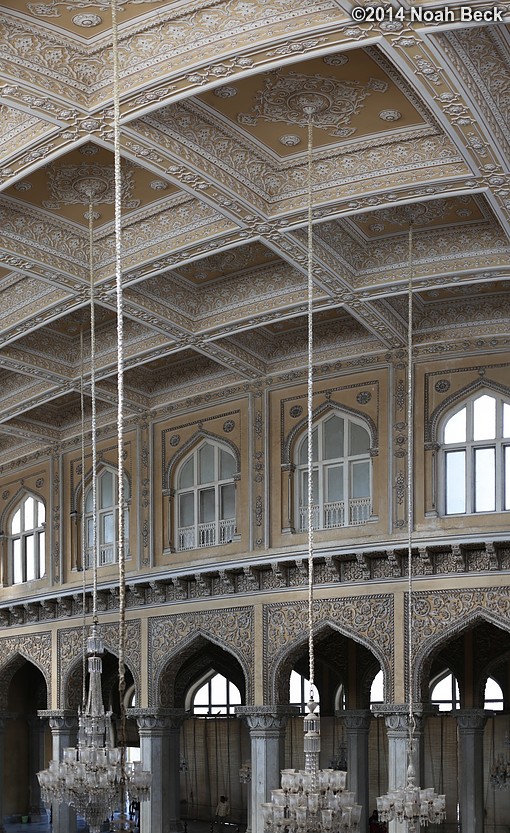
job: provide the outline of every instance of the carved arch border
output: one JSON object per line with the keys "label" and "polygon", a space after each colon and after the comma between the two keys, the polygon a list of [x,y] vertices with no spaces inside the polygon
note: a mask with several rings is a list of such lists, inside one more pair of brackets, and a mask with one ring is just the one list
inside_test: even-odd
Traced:
{"label": "carved arch border", "polygon": [[[68,704],[68,694],[73,682],[73,677],[82,662],[83,652],[83,628],[59,629],[57,638],[58,650],[58,676],[59,680],[58,699],[58,708],[66,708]],[[141,620],[131,620],[126,623],[126,640],[125,663],[133,675],[138,702],[141,694]],[[119,628],[118,623],[100,623],[97,627],[98,636],[102,639],[106,650],[114,656],[118,656],[118,638]]]}
{"label": "carved arch border", "polygon": [[[86,474],[84,480],[80,478],[79,483],[73,488],[71,498],[71,507],[72,511],[81,511],[81,497],[82,489],[88,490],[92,482],[92,467],[90,467]],[[108,461],[102,460],[98,460],[96,470],[96,477],[98,478],[103,470],[110,470],[118,478],[118,466]],[[132,498],[132,476],[130,471],[123,465],[123,472],[129,484],[129,496],[126,501],[129,504]],[[116,490],[114,496],[117,497]]]}
{"label": "carved arch border", "polygon": [[4,507],[0,517],[0,530],[7,535],[6,526],[6,521],[18,503],[21,503],[22,495],[30,496],[39,501],[42,502],[46,511],[48,508],[48,502],[43,496],[32,489],[28,488],[25,486],[20,486],[16,492]]}
{"label": "carved arch border", "polygon": [[[510,633],[510,587],[494,587],[459,590],[429,591],[413,591],[413,620],[412,635],[413,639],[412,660],[413,667],[412,682],[413,697],[418,702],[428,702],[428,691],[425,687],[430,675],[430,667],[439,648],[473,624],[484,621],[492,624],[504,631]],[[409,683],[410,673],[408,652],[406,651],[405,665],[406,687]],[[406,610],[406,631],[408,627],[408,611]]]}
{"label": "carved arch border", "polygon": [[[380,595],[345,598],[315,599],[313,603],[314,634],[327,626],[367,648],[379,661],[384,677],[385,701],[392,703],[394,698],[394,680],[392,670],[394,666],[394,612],[393,595]],[[308,632],[308,601],[270,604],[264,606],[263,620],[264,638],[264,702],[270,704],[278,702],[278,679],[281,668],[287,657],[297,646],[303,644],[303,635]],[[381,627],[381,622],[385,622],[385,628]]]}
{"label": "carved arch border", "polygon": [[[367,424],[370,432],[371,440],[371,456],[376,456],[378,453],[378,430],[375,422],[370,416],[360,411],[349,406],[344,405],[333,400],[329,399],[316,407],[312,413],[312,417],[313,423],[329,412],[339,411],[348,415],[354,416]],[[282,445],[282,465],[291,465],[295,441],[303,431],[306,431],[308,420],[306,416],[295,425],[292,428],[284,439]]]}
{"label": "carved arch border", "polygon": [[510,400],[510,388],[496,381],[484,377],[473,382],[456,391],[444,399],[425,420],[425,442],[430,443],[438,442],[437,435],[439,425],[443,416],[456,405],[467,399],[475,393],[485,390],[494,392],[504,396]]}
{"label": "carved arch border", "polygon": [[238,446],[229,439],[203,429],[198,429],[183,445],[172,457],[167,464],[166,470],[163,475],[164,480],[163,484],[163,488],[171,489],[176,469],[183,459],[203,440],[209,439],[230,449],[236,462],[236,473],[240,475],[241,467],[241,455]]}
{"label": "carved arch border", "polygon": [[13,662],[17,657],[27,660],[40,670],[46,682],[47,698],[47,708],[51,708],[52,694],[52,658],[51,653],[52,641],[50,632],[35,634],[30,634],[0,639],[0,703],[5,710],[7,705],[6,700],[8,686],[12,677],[11,671]]}
{"label": "carved arch border", "polygon": [[254,681],[253,677],[255,664],[254,645],[255,641],[254,626],[254,615],[252,607],[237,607],[217,610],[169,615],[149,618],[148,624],[149,660],[148,664],[149,682],[149,706],[157,706],[159,702],[162,676],[170,661],[180,655],[200,636],[213,643],[232,655],[239,663],[244,674],[246,690],[246,705],[252,705],[254,693]]}

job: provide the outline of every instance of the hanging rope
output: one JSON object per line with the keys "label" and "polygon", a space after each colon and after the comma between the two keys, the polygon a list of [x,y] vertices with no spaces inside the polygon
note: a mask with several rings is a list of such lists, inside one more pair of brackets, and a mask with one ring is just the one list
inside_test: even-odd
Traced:
{"label": "hanging rope", "polygon": [[307,347],[307,421],[308,435],[307,439],[308,499],[308,624],[310,700],[314,700],[314,671],[313,618],[313,577],[314,567],[313,560],[314,538],[313,473],[313,326],[313,256],[312,189],[313,137],[313,130],[312,113],[308,114],[307,172],[308,206],[307,240],[307,277],[308,313],[307,330],[308,334]]}
{"label": "hanging rope", "polygon": [[87,698],[86,687],[86,575],[86,563],[85,559],[86,545],[85,504],[85,426],[84,403],[84,350],[83,323],[80,328],[80,401],[81,423],[81,483],[82,487],[81,498],[81,516],[82,520],[81,527],[82,579],[82,607],[83,611],[82,624],[82,713],[85,712]]}
{"label": "hanging rope", "polygon": [[408,430],[407,503],[408,525],[408,592],[407,596],[408,608],[408,661],[409,715],[410,747],[412,751],[415,728],[415,722],[413,706],[412,649],[412,553],[413,515],[413,473],[414,469],[413,462],[414,444],[413,421],[413,397],[414,393],[413,382],[412,347],[413,309],[412,285],[413,281],[413,247],[412,220],[409,227],[409,236],[408,240],[409,254],[408,299],[408,322],[407,345],[408,358],[407,371],[407,418]]}
{"label": "hanging rope", "polygon": [[90,294],[91,360],[91,427],[92,449],[92,528],[93,578],[93,628],[97,625],[98,620],[97,611],[97,578],[98,556],[97,513],[97,446],[96,391],[96,363],[95,320],[95,302],[93,256],[93,205],[90,201],[88,214],[89,224],[89,272]]}
{"label": "hanging rope", "polygon": [[125,647],[126,634],[125,613],[126,606],[125,593],[125,551],[123,453],[124,362],[123,345],[123,313],[122,268],[121,205],[122,191],[120,141],[120,82],[117,15],[117,0],[112,0],[113,101],[114,115],[113,131],[114,137],[114,151],[115,215],[114,219],[117,333],[117,381],[118,389],[117,398],[118,492],[118,554],[119,600],[118,664],[120,713],[119,742],[121,753],[121,809],[124,810],[126,775],[126,760]]}

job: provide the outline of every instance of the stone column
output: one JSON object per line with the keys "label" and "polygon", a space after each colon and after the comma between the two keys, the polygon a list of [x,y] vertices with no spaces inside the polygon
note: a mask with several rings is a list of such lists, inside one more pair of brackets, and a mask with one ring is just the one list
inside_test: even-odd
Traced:
{"label": "stone column", "polygon": [[372,716],[370,710],[366,709],[346,710],[336,714],[342,717],[346,732],[347,746],[348,776],[348,788],[355,793],[357,803],[362,806],[360,825],[362,831],[368,830],[369,804],[369,788],[367,775],[368,771],[368,739],[370,724]]}
{"label": "stone column", "polygon": [[180,729],[186,713],[183,709],[128,709],[128,716],[136,718],[140,737],[141,760],[143,769],[152,772],[152,786],[149,800],[141,802],[140,813],[140,833],[170,833],[182,830],[182,824],[180,818]]}
{"label": "stone column", "polygon": [[9,716],[10,715],[4,713],[0,715],[0,833],[5,833],[4,823],[3,825],[4,817],[4,778],[5,756],[5,732],[6,722]]}
{"label": "stone column", "polygon": [[[63,749],[72,746],[76,746],[77,741],[78,721],[77,713],[66,710],[39,710],[38,715],[41,719],[48,718],[52,736],[52,759],[61,762],[63,755]],[[76,814],[71,806],[54,802],[51,809],[52,829],[53,833],[76,833],[77,827]]]}
{"label": "stone column", "polygon": [[37,773],[45,768],[44,751],[45,727],[45,723],[36,718],[29,718],[29,753],[30,757],[29,774],[30,781],[29,788],[29,811],[32,823],[47,820],[45,808],[41,798],[40,788],[37,776]]}
{"label": "stone column", "polygon": [[280,771],[284,768],[285,742],[285,729],[289,716],[297,715],[301,712],[298,707],[286,706],[269,705],[265,706],[236,706],[236,715],[244,719],[250,731],[251,747],[251,821],[253,833],[261,833],[264,827],[261,804],[270,800],[270,790],[280,787]]}
{"label": "stone column", "polygon": [[462,833],[483,833],[484,825],[484,782],[483,743],[484,729],[488,714],[482,709],[465,709],[455,712],[459,731],[459,771],[458,775],[459,789],[460,818]]}

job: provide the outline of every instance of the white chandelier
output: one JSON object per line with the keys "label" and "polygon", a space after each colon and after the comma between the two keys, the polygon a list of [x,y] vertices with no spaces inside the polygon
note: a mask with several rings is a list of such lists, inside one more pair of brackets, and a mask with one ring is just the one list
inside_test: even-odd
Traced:
{"label": "white chandelier", "polygon": [[314,94],[303,93],[300,97],[300,105],[307,119],[308,127],[308,252],[307,262],[308,282],[307,286],[308,302],[307,402],[308,446],[307,450],[308,498],[308,627],[310,700],[307,705],[307,713],[304,718],[304,744],[305,770],[286,769],[281,772],[281,789],[271,789],[271,801],[261,805],[265,831],[272,833],[358,833],[362,807],[355,803],[355,794],[346,789],[347,772],[330,769],[319,770],[320,738],[320,719],[318,711],[318,703],[314,701],[313,589],[314,524],[313,481],[313,264],[312,206],[313,116],[323,105]]}
{"label": "white chandelier", "polygon": [[413,380],[413,345],[412,341],[413,323],[413,309],[412,284],[413,270],[412,247],[412,219],[409,226],[409,272],[408,285],[407,400],[408,449],[407,470],[408,557],[407,561],[408,577],[407,606],[407,637],[409,680],[408,684],[409,694],[408,726],[409,732],[407,752],[408,765],[407,770],[407,782],[405,786],[390,790],[384,795],[376,799],[379,822],[386,823],[392,821],[407,823],[409,831],[414,831],[417,826],[440,823],[446,819],[445,795],[438,795],[433,788],[422,789],[415,785],[416,776],[413,758],[415,750],[414,734],[415,728],[415,719],[413,707],[412,650],[412,547],[413,521],[413,453],[414,447],[413,414],[414,389]]}
{"label": "white chandelier", "polygon": [[85,711],[79,714],[78,746],[63,749],[63,762],[52,760],[46,770],[38,773],[42,799],[49,807],[53,802],[71,805],[89,823],[90,833],[99,833],[102,823],[108,819],[118,804],[122,785],[125,778],[125,791],[131,799],[139,801],[147,799],[150,793],[151,773],[142,770],[139,762],[126,764],[124,774],[121,764],[121,749],[110,745],[104,740],[109,734],[111,712],[105,713],[101,692],[102,655],[104,651],[102,640],[97,636],[95,624],[92,635],[87,641],[88,666],[90,675],[88,698]]}

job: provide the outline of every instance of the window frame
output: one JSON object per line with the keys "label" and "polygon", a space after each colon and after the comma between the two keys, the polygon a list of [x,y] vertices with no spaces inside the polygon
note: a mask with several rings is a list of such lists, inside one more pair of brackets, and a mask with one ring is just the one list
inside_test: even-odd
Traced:
{"label": "window frame", "polygon": [[[324,530],[368,524],[373,512],[373,469],[370,449],[372,440],[369,426],[364,420],[339,409],[335,409],[314,422],[312,430],[317,432],[317,458],[313,464],[313,472],[317,474],[317,493],[314,497],[314,529]],[[307,431],[306,427],[296,442],[294,455],[295,465],[295,510],[296,526],[299,532],[306,532],[308,519],[307,471],[308,467],[307,462],[299,463],[303,444],[307,445]],[[325,425],[335,417],[344,420],[343,439],[343,456],[333,458],[325,455]],[[360,463],[368,466],[368,495],[360,498],[353,498],[353,471]],[[360,426],[368,435],[368,451],[349,455],[349,447],[351,432],[351,425]],[[328,472],[336,468],[341,468],[341,475],[343,498],[337,501],[325,500],[329,495]],[[360,516],[357,521],[354,516],[356,501],[360,501]],[[326,511],[331,513],[332,522],[326,523]]]}
{"label": "window frame", "polygon": [[[96,475],[96,495],[97,535],[97,547],[99,554],[97,567],[108,567],[117,563],[118,541],[118,473],[116,469],[110,466],[102,466]],[[92,492],[92,483],[89,483],[85,493],[85,511],[82,522],[85,526],[85,551],[83,555],[83,563],[86,570],[93,568],[93,555],[92,532],[93,510],[86,510],[88,499]],[[130,559],[130,537],[129,533],[130,525],[130,492],[128,476],[124,473],[124,535],[125,555],[126,559]],[[101,481],[107,473],[113,476],[113,485],[112,490],[113,502],[107,506],[101,507]],[[113,517],[113,540],[111,544],[102,541],[103,521],[109,516]],[[107,547],[111,549],[112,558],[102,557],[102,550],[106,551]],[[90,525],[90,538],[89,535],[89,523]]]}
{"label": "window frame", "polygon": [[[454,406],[442,417],[439,426],[439,445],[440,449],[439,472],[439,492],[441,512],[442,517],[462,517],[476,515],[492,514],[510,511],[510,436],[504,437],[504,405],[510,406],[510,399],[490,389],[486,389],[475,393]],[[494,450],[494,508],[476,508],[477,494],[484,492],[483,488],[477,489],[476,472],[476,463],[477,453],[486,450]],[[464,505],[463,511],[448,511],[448,456],[463,453]],[[483,439],[475,440],[475,402],[485,396],[495,399],[495,439]],[[459,414],[466,408],[466,439],[458,442],[445,442],[445,434],[449,421]]]}
{"label": "window frame", "polygon": [[[44,501],[39,497],[31,493],[25,493],[14,506],[9,516],[8,527],[9,553],[9,574],[10,584],[15,585],[24,584],[30,581],[36,581],[45,577],[46,573],[46,507]],[[25,506],[30,499],[34,502],[34,524],[38,524],[25,529]],[[28,577],[27,560],[27,543],[29,538],[33,538],[34,546],[32,557],[34,574]],[[15,550],[16,541],[20,541],[20,565],[22,578],[16,581]],[[20,530],[14,533],[12,528],[14,519],[19,510],[20,514]],[[39,525],[39,505],[44,509],[44,520]]]}
{"label": "window frame", "polygon": [[[175,548],[179,552],[201,549],[212,546],[223,546],[232,542],[237,532],[237,500],[236,477],[237,461],[234,453],[228,446],[211,438],[205,438],[183,457],[175,471],[174,481],[175,485],[174,498]],[[213,479],[200,482],[200,453],[207,445],[213,449]],[[192,499],[192,523],[181,525],[181,502],[190,495]],[[232,516],[223,517],[223,498],[227,487],[232,487],[232,491],[234,511]],[[201,520],[204,503],[201,498],[208,493],[213,493],[212,507],[214,516],[213,520]],[[232,474],[228,477],[221,477],[221,452],[228,454],[232,459]],[[192,484],[180,487],[180,478],[184,468],[192,461]]]}

